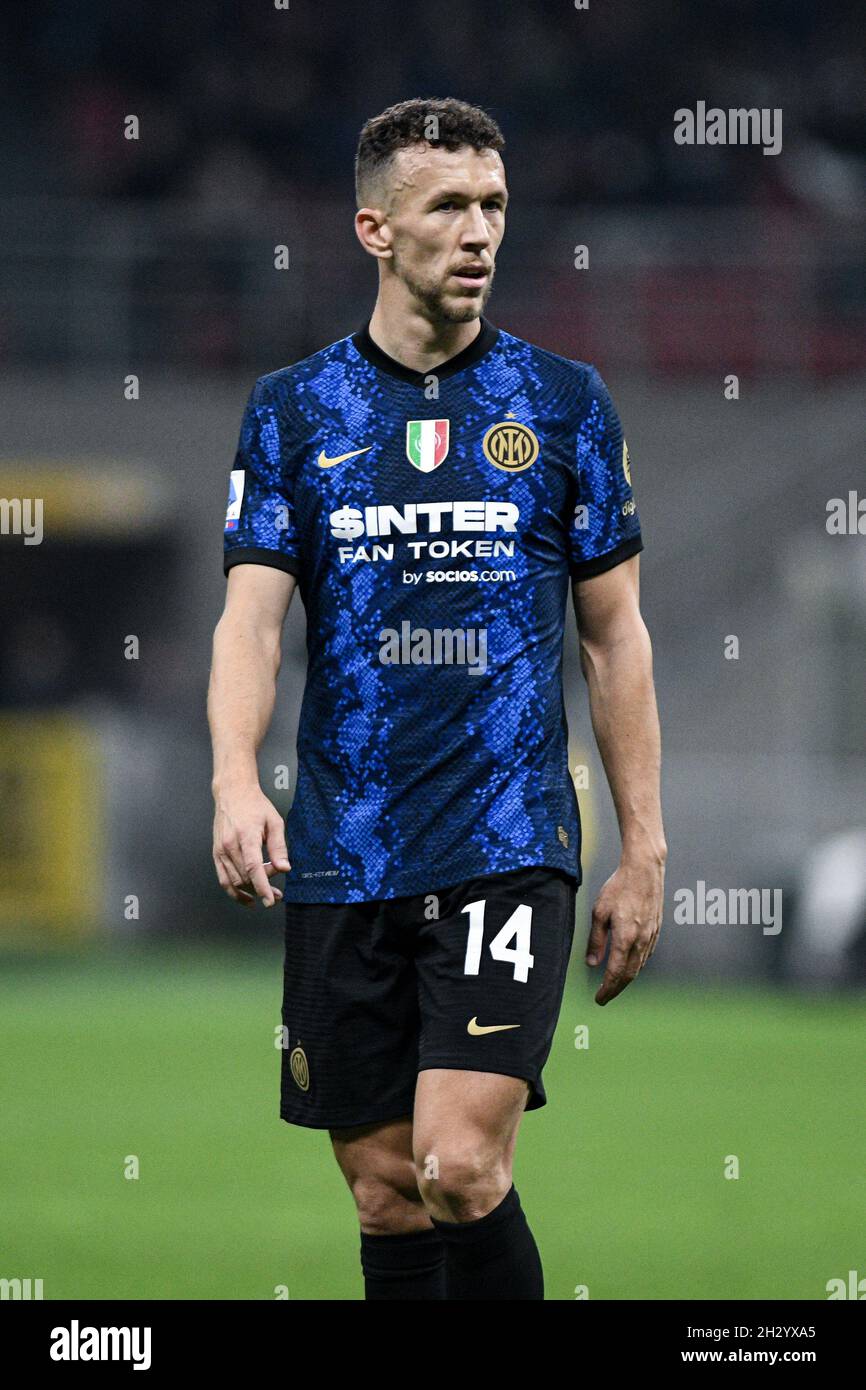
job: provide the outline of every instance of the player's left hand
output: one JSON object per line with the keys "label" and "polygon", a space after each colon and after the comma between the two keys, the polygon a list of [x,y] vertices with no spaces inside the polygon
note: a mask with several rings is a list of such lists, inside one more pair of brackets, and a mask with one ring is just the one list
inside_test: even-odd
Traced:
{"label": "player's left hand", "polygon": [[603,958],[609,937],[610,947],[604,977],[595,997],[596,1002],[603,1006],[623,991],[639,973],[655,948],[662,922],[665,866],[656,860],[623,860],[602,887],[594,904],[585,960],[589,966],[597,966]]}

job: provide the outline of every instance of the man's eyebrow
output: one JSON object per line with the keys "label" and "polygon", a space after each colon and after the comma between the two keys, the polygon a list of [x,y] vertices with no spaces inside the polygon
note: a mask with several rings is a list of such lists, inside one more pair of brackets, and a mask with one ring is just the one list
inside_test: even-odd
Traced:
{"label": "man's eyebrow", "polygon": [[[465,188],[460,189],[446,187],[431,192],[428,196],[428,201],[435,203],[446,201],[467,201],[467,194]],[[490,193],[481,196],[481,201],[488,201],[495,199],[505,204],[508,198],[507,190],[497,189]]]}
{"label": "man's eyebrow", "polygon": [[465,189],[460,189],[444,186],[442,187],[433,189],[428,195],[429,200],[436,202],[440,201],[466,199],[466,193]]}

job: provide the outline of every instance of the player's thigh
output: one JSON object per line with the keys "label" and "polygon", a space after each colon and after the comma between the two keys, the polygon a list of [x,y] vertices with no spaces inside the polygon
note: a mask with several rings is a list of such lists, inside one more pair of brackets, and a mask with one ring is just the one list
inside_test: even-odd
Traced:
{"label": "player's thigh", "polygon": [[489,1171],[494,1164],[510,1168],[521,1120],[525,1112],[529,1083],[521,1078],[472,1070],[429,1068],[418,1073],[413,1124],[413,1146],[416,1166],[420,1175],[435,1176],[442,1163],[458,1163],[466,1170]]}

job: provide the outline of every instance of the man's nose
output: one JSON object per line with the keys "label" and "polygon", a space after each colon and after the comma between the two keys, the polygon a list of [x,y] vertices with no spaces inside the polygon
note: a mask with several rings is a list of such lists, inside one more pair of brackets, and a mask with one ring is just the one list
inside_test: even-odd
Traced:
{"label": "man's nose", "polygon": [[467,209],[467,214],[461,229],[461,241],[464,246],[471,247],[485,247],[490,243],[491,237],[489,227],[480,206],[474,206]]}

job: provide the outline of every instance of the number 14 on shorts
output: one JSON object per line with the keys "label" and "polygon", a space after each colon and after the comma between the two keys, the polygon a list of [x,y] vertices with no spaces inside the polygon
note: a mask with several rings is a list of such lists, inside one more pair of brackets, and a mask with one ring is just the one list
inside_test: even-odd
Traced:
{"label": "number 14 on shorts", "polygon": [[[530,950],[531,937],[532,907],[528,904],[519,904],[489,944],[490,955],[495,960],[513,963],[514,980],[524,983],[528,982],[528,974],[535,962]],[[469,926],[464,969],[464,975],[479,975],[484,939],[484,918],[487,899],[468,904],[461,910],[469,915]]]}

